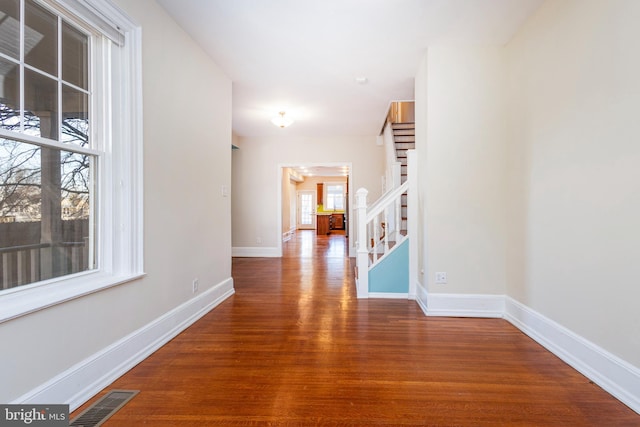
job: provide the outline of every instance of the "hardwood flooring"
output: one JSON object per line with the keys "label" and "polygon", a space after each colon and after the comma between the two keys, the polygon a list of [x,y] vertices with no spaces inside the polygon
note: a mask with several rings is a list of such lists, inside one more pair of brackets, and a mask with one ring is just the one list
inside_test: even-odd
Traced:
{"label": "hardwood flooring", "polygon": [[298,233],[286,245],[283,259],[239,258],[232,260],[236,294],[107,388],[142,390],[137,396],[103,425],[108,427],[148,425],[153,426],[585,426],[640,426],[640,416],[598,387],[502,319],[426,318],[414,300],[356,300],[352,263],[346,256],[346,239],[342,233],[319,237],[307,231]]}

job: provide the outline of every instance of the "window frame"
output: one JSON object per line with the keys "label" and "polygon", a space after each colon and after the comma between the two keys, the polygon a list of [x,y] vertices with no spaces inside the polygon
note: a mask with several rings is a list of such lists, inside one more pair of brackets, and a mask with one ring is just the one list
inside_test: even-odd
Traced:
{"label": "window frame", "polygon": [[[99,79],[100,93],[93,93],[91,107],[92,117],[102,121],[99,134],[92,132],[91,137],[99,141],[96,146],[74,151],[98,154],[97,165],[93,166],[98,197],[90,202],[95,208],[97,247],[98,256],[95,269],[20,286],[0,291],[0,323],[117,285],[129,282],[144,276],[143,257],[143,199],[142,68],[141,27],[108,0],[36,0],[73,22],[79,22],[95,31],[89,67],[90,79]],[[0,130],[0,136],[31,142],[29,136]],[[51,141],[51,146],[69,150],[70,145]]]}
{"label": "window frame", "polygon": [[[345,182],[340,182],[334,181],[332,182],[325,182],[324,185],[325,190],[323,196],[323,207],[325,210],[344,211],[345,209],[346,198],[345,195]],[[341,188],[342,204],[342,208],[337,208],[334,206],[333,208],[329,208],[328,203],[329,198],[329,194],[338,194],[335,192],[330,192],[329,189],[330,186],[340,186]]]}

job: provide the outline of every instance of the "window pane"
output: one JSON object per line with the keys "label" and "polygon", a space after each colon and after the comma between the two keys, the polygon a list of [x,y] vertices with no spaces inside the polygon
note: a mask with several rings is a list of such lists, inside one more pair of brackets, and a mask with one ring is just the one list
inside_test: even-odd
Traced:
{"label": "window pane", "polygon": [[301,194],[300,221],[300,225],[313,225],[313,199],[312,194]]}
{"label": "window pane", "polygon": [[19,5],[19,0],[0,0],[0,52],[17,59],[19,58],[20,48]]}
{"label": "window pane", "polygon": [[88,89],[88,37],[66,23],[63,23],[62,30],[62,79],[69,83],[84,89]]}
{"label": "window pane", "polygon": [[324,209],[333,210],[344,210],[344,197],[343,190],[344,186],[341,184],[337,184],[335,185],[327,185],[327,205]]}
{"label": "window pane", "polygon": [[25,62],[30,65],[38,69],[46,72],[57,77],[57,53],[58,49],[57,42],[57,17],[32,1],[28,0],[25,3]]}
{"label": "window pane", "polygon": [[84,146],[88,145],[89,126],[88,113],[88,95],[82,92],[63,84],[63,104],[62,137],[60,141]]}
{"label": "window pane", "polygon": [[20,122],[19,111],[19,66],[13,62],[0,58],[0,128],[7,130],[19,131]]}
{"label": "window pane", "polygon": [[54,80],[33,71],[25,69],[25,133],[34,136],[39,136],[56,140],[58,139],[58,113],[57,90],[57,82]]}
{"label": "window pane", "polygon": [[34,145],[0,138],[0,255],[2,259],[0,266],[0,289],[5,289],[95,268],[90,259],[90,248],[93,241],[89,226],[91,191],[90,156],[49,148],[41,148]]}
{"label": "window pane", "polygon": [[[4,223],[11,222],[28,222],[40,220],[40,201],[41,197],[40,176],[40,150],[38,146],[0,138],[0,222]],[[12,242],[4,240],[5,235],[1,237],[2,247],[13,246]],[[20,241],[13,243],[26,244],[26,242]],[[28,243],[39,243],[39,241],[33,242],[29,239]]]}

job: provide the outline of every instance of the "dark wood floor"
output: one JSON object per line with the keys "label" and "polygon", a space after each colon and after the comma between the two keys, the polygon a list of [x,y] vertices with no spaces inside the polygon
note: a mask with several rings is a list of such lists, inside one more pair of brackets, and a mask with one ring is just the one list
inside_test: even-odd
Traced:
{"label": "dark wood floor", "polygon": [[140,389],[140,393],[107,422],[104,426],[317,426],[640,426],[640,416],[599,388],[502,319],[426,318],[413,300],[357,300],[344,234],[317,237],[311,232],[300,232],[286,245],[283,259],[238,258],[233,261],[236,294],[106,389]]}

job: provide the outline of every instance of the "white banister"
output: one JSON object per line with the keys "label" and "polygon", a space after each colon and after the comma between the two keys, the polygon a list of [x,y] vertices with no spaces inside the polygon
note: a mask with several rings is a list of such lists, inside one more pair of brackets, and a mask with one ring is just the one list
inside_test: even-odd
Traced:
{"label": "white banister", "polygon": [[417,214],[417,199],[415,187],[411,188],[417,180],[417,171],[415,167],[415,150],[407,150],[408,170],[407,181],[398,187],[386,192],[383,196],[367,208],[367,190],[361,187],[356,193],[357,229],[357,257],[356,262],[357,298],[369,298],[369,271],[402,244],[409,237],[409,298],[415,298],[417,275],[417,238],[415,238]]}

